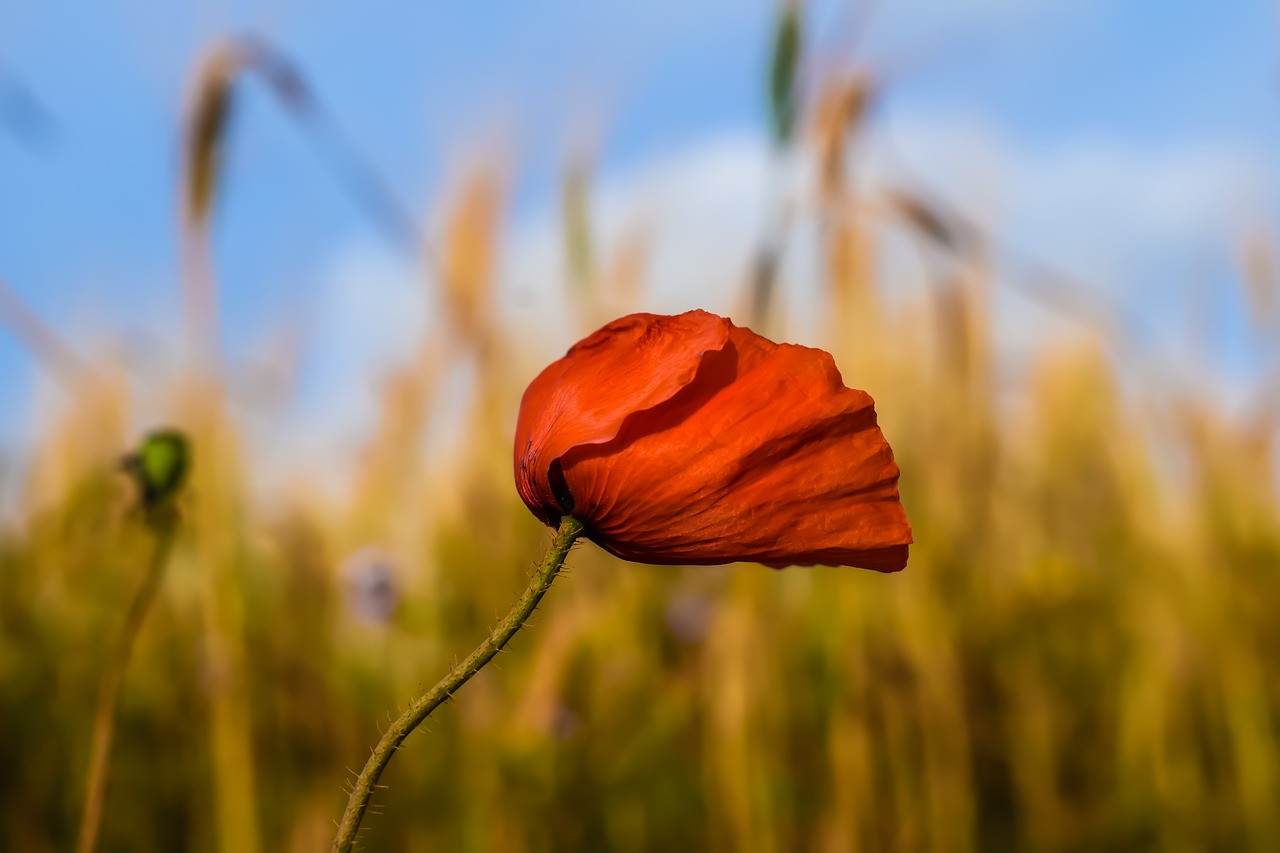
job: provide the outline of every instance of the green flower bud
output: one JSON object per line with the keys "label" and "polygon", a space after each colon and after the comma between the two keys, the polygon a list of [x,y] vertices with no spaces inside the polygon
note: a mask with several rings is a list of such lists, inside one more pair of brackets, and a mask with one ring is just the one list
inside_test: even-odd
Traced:
{"label": "green flower bud", "polygon": [[189,442],[181,432],[171,429],[162,429],[150,433],[144,438],[135,452],[124,457],[122,465],[138,484],[143,508],[153,509],[172,499],[182,489],[190,464]]}

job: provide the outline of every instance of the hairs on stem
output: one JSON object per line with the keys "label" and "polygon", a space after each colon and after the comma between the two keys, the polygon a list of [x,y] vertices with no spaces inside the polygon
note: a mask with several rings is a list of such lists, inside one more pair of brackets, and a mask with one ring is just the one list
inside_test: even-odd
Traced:
{"label": "hairs on stem", "polygon": [[552,545],[523,595],[510,612],[481,645],[428,692],[413,703],[407,711],[387,728],[354,784],[332,848],[337,853],[350,853],[374,789],[392,756],[409,734],[415,729],[442,703],[449,698],[495,656],[523,626],[549,588],[561,568],[570,549],[583,530],[582,523],[571,517],[564,517],[555,535]]}

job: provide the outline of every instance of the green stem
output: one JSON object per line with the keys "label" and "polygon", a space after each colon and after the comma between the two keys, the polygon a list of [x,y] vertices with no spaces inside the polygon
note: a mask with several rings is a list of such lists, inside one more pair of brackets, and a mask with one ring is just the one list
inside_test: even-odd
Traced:
{"label": "green stem", "polygon": [[105,797],[107,774],[114,731],[114,713],[117,698],[136,638],[157,594],[176,531],[176,517],[167,513],[153,515],[148,521],[155,539],[155,546],[145,579],[132,601],[103,678],[94,719],[90,758],[81,826],[77,847],[78,853],[92,853],[96,846]]}
{"label": "green stem", "polygon": [[363,817],[367,809],[374,788],[392,756],[406,738],[437,707],[451,696],[494,657],[521,628],[537,606],[560,570],[571,547],[583,530],[582,523],[567,515],[561,521],[551,547],[521,598],[506,617],[476,650],[427,693],[415,701],[406,712],[388,727],[356,780],[332,847],[336,853],[349,853],[352,849]]}

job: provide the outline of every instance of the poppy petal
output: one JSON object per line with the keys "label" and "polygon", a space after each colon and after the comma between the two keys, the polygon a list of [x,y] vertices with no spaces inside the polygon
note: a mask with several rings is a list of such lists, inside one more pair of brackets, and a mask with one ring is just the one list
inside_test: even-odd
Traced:
{"label": "poppy petal", "polygon": [[623,427],[624,422],[670,400],[696,377],[704,355],[721,349],[728,343],[730,324],[725,319],[706,312],[696,311],[674,316],[635,314],[612,322],[571,348],[565,357],[548,367],[530,385],[522,398],[514,446],[517,490],[527,505],[548,524],[557,524],[560,516],[574,511],[573,489],[565,490],[560,459],[571,448],[610,442]]}
{"label": "poppy petal", "polygon": [[622,558],[647,563],[701,564],[752,561],[774,566],[813,564],[851,565],[888,572],[904,568],[912,535],[897,490],[899,470],[877,423],[872,399],[864,392],[846,388],[830,355],[818,349],[774,343],[746,329],[731,327],[728,344],[703,358],[696,376],[678,393],[628,420],[608,442],[570,447],[562,454],[560,476],[565,490],[574,497],[575,515],[589,524],[589,535],[601,546]]}

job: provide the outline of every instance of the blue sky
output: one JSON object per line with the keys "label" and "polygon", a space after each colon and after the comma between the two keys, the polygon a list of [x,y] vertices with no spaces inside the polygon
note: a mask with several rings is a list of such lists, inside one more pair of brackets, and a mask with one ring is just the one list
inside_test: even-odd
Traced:
{"label": "blue sky", "polygon": [[[600,191],[622,209],[664,174],[693,175],[672,205],[713,222],[732,201],[734,175],[721,177],[719,203],[697,197],[706,162],[751,162],[767,146],[762,77],[775,7],[767,2],[541,3],[153,3],[49,3],[0,6],[0,79],[19,80],[51,116],[53,130],[34,145],[0,129],[0,276],[64,336],[89,354],[112,334],[161,329],[178,316],[176,225],[179,122],[192,69],[213,38],[250,31],[267,37],[298,64],[325,105],[423,223],[431,222],[452,175],[490,148],[507,156],[514,185],[509,214],[516,246],[532,243],[554,209],[566,158],[577,147],[592,149]],[[1280,174],[1280,26],[1270,1],[1123,3],[1100,0],[903,0],[879,4],[867,37],[851,53],[836,35],[849,12],[841,3],[809,3],[810,34],[825,63],[847,67],[864,61],[885,74],[889,85],[873,121],[900,159],[954,203],[985,217],[1019,249],[1089,278],[1171,340],[1178,340],[1192,279],[1211,289],[1212,343],[1198,355],[1226,373],[1248,373],[1275,355],[1240,344],[1245,323],[1233,283],[1233,234],[1251,223],[1274,235]],[[233,359],[301,315],[331,327],[351,296],[333,281],[379,270],[405,288],[416,273],[350,200],[303,135],[250,82],[236,117],[216,235],[225,346]],[[31,428],[38,368],[6,331],[0,328],[0,446],[18,447]],[[315,342],[315,363],[342,366],[380,330],[373,328],[332,346]],[[965,181],[979,177],[1000,189],[977,192]],[[697,267],[707,275],[732,274],[733,266]]]}

